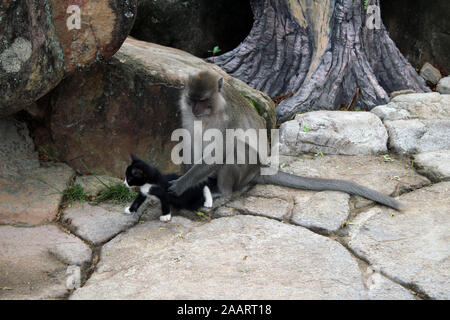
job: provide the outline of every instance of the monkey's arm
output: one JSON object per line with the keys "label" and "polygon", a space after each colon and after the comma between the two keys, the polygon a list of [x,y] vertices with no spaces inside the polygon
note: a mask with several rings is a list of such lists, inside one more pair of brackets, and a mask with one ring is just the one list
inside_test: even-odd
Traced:
{"label": "monkey's arm", "polygon": [[178,196],[180,195],[189,188],[201,182],[211,175],[219,169],[221,165],[219,164],[196,164],[187,171],[184,175],[177,179],[169,182],[171,184],[168,190],[172,193],[176,194]]}

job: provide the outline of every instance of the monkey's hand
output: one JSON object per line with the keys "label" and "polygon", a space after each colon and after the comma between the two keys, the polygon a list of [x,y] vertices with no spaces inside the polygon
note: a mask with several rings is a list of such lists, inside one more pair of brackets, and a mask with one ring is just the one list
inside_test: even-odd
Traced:
{"label": "monkey's hand", "polygon": [[182,183],[180,183],[180,178],[175,180],[169,181],[169,184],[168,193],[174,195],[179,196],[185,191],[182,187]]}

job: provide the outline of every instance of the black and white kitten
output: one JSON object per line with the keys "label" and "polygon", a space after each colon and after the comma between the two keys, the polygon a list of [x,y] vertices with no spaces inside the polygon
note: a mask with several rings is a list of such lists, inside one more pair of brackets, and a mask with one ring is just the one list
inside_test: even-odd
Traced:
{"label": "black and white kitten", "polygon": [[156,196],[161,201],[162,213],[160,220],[166,222],[171,219],[171,207],[178,209],[196,210],[203,206],[206,207],[212,207],[213,201],[212,195],[210,189],[216,185],[216,179],[210,178],[199,184],[190,188],[179,196],[173,194],[168,192],[169,182],[178,179],[180,176],[176,174],[170,174],[164,175],[157,169],[153,167],[144,161],[131,154],[132,163],[126,168],[126,177],[124,183],[128,188],[135,186],[140,187],[138,196],[130,206],[125,208],[124,213],[129,214],[137,211],[149,194]]}

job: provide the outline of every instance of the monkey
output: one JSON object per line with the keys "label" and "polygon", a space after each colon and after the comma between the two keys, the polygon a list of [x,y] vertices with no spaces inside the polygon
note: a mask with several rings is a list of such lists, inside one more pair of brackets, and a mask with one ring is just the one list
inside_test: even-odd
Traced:
{"label": "monkey", "polygon": [[[209,164],[203,161],[185,167],[186,173],[176,180],[172,181],[168,191],[177,195],[181,194],[190,187],[199,183],[209,177],[217,178],[217,187],[221,196],[229,196],[232,192],[240,190],[248,185],[261,184],[270,184],[305,190],[322,191],[326,190],[335,191],[341,191],[353,195],[357,195],[398,210],[404,209],[399,201],[368,188],[349,181],[333,179],[313,178],[299,176],[280,171],[273,175],[260,175],[260,169],[264,166],[258,158],[257,163],[231,164],[226,163],[222,164],[215,163]],[[231,86],[224,84],[224,79],[217,74],[210,71],[202,71],[189,77],[179,100],[183,128],[188,130],[193,138],[194,121],[202,121],[203,129],[219,129],[224,135],[227,129],[266,129],[266,124],[253,107],[241,95],[233,95]],[[245,152],[251,153],[257,152],[248,145]],[[192,146],[196,143],[192,140]]]}

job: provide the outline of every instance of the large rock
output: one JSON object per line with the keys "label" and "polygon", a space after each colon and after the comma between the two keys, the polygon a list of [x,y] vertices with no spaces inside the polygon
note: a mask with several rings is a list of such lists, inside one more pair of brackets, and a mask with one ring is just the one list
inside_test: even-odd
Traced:
{"label": "large rock", "polygon": [[428,177],[431,181],[436,182],[447,180],[450,180],[450,150],[442,150],[438,151],[421,153],[415,156],[415,164],[417,168],[418,172]]}
{"label": "large rock", "polygon": [[65,76],[79,67],[88,65],[94,61],[111,57],[119,48],[133,25],[136,11],[136,0],[125,1],[79,1],[75,2],[67,0],[39,0],[34,2],[22,1],[4,1],[0,9],[0,74],[0,78],[2,85],[0,89],[0,116],[12,114],[32,103],[55,87]]}
{"label": "large rock", "polygon": [[425,152],[434,151],[445,149],[450,149],[450,141],[448,138],[450,135],[450,117],[449,119],[435,120],[406,120],[386,121],[385,124],[389,133],[389,145],[391,149],[400,154],[404,155],[408,155]]}
{"label": "large rock", "polygon": [[429,63],[427,61],[422,67],[420,70],[420,74],[425,80],[430,82],[435,85],[437,84],[442,77],[442,76],[439,70]]}
{"label": "large rock", "polygon": [[394,97],[390,103],[386,105],[377,106],[370,111],[374,113],[384,121],[389,120],[408,120],[419,119],[423,120],[442,119],[446,119],[450,118],[450,95],[442,95],[436,92],[431,93],[417,93],[401,95]]}
{"label": "large rock", "polygon": [[0,119],[0,177],[4,177],[13,176],[23,171],[23,170],[39,168],[39,164],[38,155],[35,151],[34,143],[30,137],[26,124],[16,120],[11,117]]}
{"label": "large rock", "polygon": [[81,172],[92,171],[97,174],[106,174],[123,178],[125,168],[129,163],[129,153],[133,152],[164,171],[175,171],[179,169],[170,160],[171,149],[177,142],[171,142],[171,133],[180,126],[180,118],[178,108],[180,92],[188,75],[203,70],[214,70],[221,74],[231,85],[225,84],[225,89],[250,108],[254,108],[241,94],[242,86],[253,93],[252,99],[256,101],[262,115],[267,115],[266,122],[272,120],[273,127],[275,117],[274,104],[266,96],[238,81],[231,81],[229,76],[217,67],[182,51],[128,38],[113,58],[107,63],[98,63],[88,71],[78,72],[63,81],[51,95],[52,106],[51,125],[51,133],[60,157]]}
{"label": "large rock", "polygon": [[68,266],[77,267],[81,272],[81,279],[76,279],[80,281],[85,276],[85,272],[91,260],[92,251],[89,247],[76,237],[60,230],[54,224],[31,228],[20,228],[9,226],[0,226],[0,299],[48,299],[63,298],[67,296],[70,289],[67,285],[68,280],[66,274]]}
{"label": "large rock", "polygon": [[435,92],[433,93],[420,93],[401,95],[395,97],[390,104],[375,107],[372,111],[382,119],[389,133],[389,147],[399,154],[411,154],[423,152],[433,151],[450,148],[448,137],[450,133],[450,95],[442,95]]}
{"label": "large rock", "polygon": [[101,206],[93,206],[86,203],[75,203],[75,204],[64,210],[61,221],[74,233],[83,239],[95,245],[101,244],[109,240],[121,232],[136,224],[139,218],[139,214],[128,215],[123,213],[125,207],[105,204]]}
{"label": "large rock", "polygon": [[181,217],[175,217],[170,224],[163,224],[158,221],[152,221],[141,224],[115,238],[103,247],[100,260],[97,269],[83,287],[74,292],[70,299],[209,299],[219,297],[223,299],[361,299],[367,298],[360,270],[356,261],[344,247],[337,242],[300,227],[289,225],[267,218],[248,216],[236,216],[227,218],[219,218],[205,224],[194,223]]}
{"label": "large rock", "polygon": [[3,178],[0,177],[0,223],[27,225],[35,225],[54,221],[57,216],[63,193],[74,174],[73,170],[65,164],[60,163],[44,167],[20,171],[20,173],[16,175]]}
{"label": "large rock", "polygon": [[436,299],[450,299],[450,284],[448,280],[450,276],[450,242],[449,238],[450,222],[448,218],[450,214],[449,200],[450,182],[443,182],[400,196],[400,200],[409,205],[408,209],[402,213],[393,214],[391,209],[377,206],[357,216],[350,227],[348,246],[359,256],[370,263],[372,267],[398,282],[426,296]]}
{"label": "large rock", "polygon": [[440,80],[437,86],[437,91],[442,94],[450,94],[450,76],[449,76]]}
{"label": "large rock", "polygon": [[283,123],[280,128],[280,153],[288,155],[296,155],[307,152],[330,154],[357,155],[382,153],[387,151],[387,132],[379,118],[368,112],[323,111],[317,111],[303,114],[297,115],[294,120]]}

